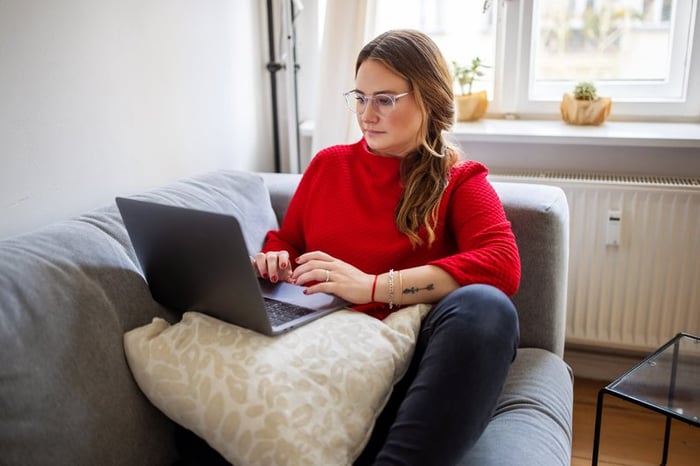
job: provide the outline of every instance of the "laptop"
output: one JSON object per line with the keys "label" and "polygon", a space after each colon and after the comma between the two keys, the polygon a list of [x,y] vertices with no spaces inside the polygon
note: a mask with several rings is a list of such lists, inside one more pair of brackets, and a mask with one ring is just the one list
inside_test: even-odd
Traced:
{"label": "laptop", "polygon": [[346,306],[347,302],[331,294],[304,295],[304,287],[282,282],[273,284],[256,276],[238,219],[233,216],[117,196],[116,202],[153,297],[158,302],[167,307],[181,312],[192,311],[202,312],[227,322],[270,336],[284,333]]}

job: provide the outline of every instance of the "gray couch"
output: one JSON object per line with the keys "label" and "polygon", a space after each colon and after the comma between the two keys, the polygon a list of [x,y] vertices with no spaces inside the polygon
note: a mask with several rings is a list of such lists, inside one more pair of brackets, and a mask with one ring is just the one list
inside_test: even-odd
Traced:
{"label": "gray couch", "polygon": [[[179,317],[152,300],[116,208],[112,205],[25,235],[0,241],[0,465],[123,465],[214,464],[220,460],[207,447],[170,421],[147,401],[134,381],[125,360],[122,337],[126,331],[150,322],[156,315],[174,323]],[[563,191],[552,187],[520,184],[494,183],[513,226],[522,257],[523,276],[521,289],[514,298],[521,318],[521,346],[496,412],[484,435],[462,463],[473,465],[569,465],[571,443],[572,377],[563,357],[568,246],[568,207]],[[282,218],[299,176],[219,171],[186,179],[137,197],[242,216],[249,244],[261,243],[264,231]]]}

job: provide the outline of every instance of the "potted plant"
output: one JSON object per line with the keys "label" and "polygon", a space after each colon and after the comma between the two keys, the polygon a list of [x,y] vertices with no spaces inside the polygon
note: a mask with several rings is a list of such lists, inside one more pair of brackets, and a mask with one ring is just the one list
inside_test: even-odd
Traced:
{"label": "potted plant", "polygon": [[481,58],[477,57],[472,60],[470,65],[466,66],[461,64],[456,61],[452,61],[454,81],[459,85],[460,93],[455,96],[457,111],[457,121],[475,121],[481,118],[486,112],[488,105],[488,97],[486,91],[472,92],[474,81],[484,75],[482,69],[488,67],[482,63]]}
{"label": "potted plant", "polygon": [[611,99],[607,97],[598,97],[597,90],[593,83],[584,81],[576,84],[573,93],[564,93],[560,108],[561,114],[564,121],[570,124],[581,125],[599,125],[603,123],[609,115],[611,107]]}

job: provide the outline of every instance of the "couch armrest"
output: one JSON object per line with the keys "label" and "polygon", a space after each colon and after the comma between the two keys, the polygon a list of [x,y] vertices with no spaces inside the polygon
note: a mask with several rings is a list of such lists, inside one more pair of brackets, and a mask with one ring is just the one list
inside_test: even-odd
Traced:
{"label": "couch armrest", "polygon": [[273,173],[260,173],[270,193],[271,203],[277,217],[278,222],[280,226],[285,214],[289,203],[301,178],[301,174]]}
{"label": "couch armrest", "polygon": [[508,182],[499,182],[491,181],[503,204],[508,218],[511,222],[519,249],[522,267],[522,275],[520,289],[513,298],[520,317],[521,347],[537,347],[551,351],[559,356],[563,356],[565,335],[569,249],[569,211],[567,199],[563,190],[554,186]]}
{"label": "couch armrest", "polygon": [[[536,347],[548,350],[563,357],[565,332],[569,243],[569,211],[565,193],[558,187],[542,185],[506,182],[492,182],[504,206],[507,217],[511,221],[521,257],[522,269],[521,285],[513,300],[520,314],[521,347]],[[301,175],[295,174],[261,173],[270,193],[272,205],[280,224]]]}

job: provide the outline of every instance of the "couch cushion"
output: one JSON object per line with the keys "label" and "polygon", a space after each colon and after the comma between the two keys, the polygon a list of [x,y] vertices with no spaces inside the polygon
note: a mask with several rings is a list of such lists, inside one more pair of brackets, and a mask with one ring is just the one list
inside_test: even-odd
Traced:
{"label": "couch cushion", "polygon": [[538,348],[520,348],[511,368],[493,418],[481,437],[460,464],[464,466],[472,465],[487,466],[515,465],[522,466],[566,466],[570,464],[571,456],[573,388],[572,376],[569,368],[559,356]]}
{"label": "couch cushion", "polygon": [[151,401],[170,417],[205,440],[232,464],[284,464],[335,465],[350,464],[364,448],[376,418],[388,399],[394,384],[404,374],[410,360],[422,317],[427,313],[429,306],[419,305],[399,310],[382,322],[364,314],[348,310],[338,311],[279,337],[268,337],[199,313],[185,313],[181,322],[171,325],[161,319],[127,333],[124,338],[127,359],[137,381]]}
{"label": "couch cushion", "polygon": [[127,371],[120,345],[119,329],[135,325],[148,315],[168,315],[152,299],[127,250],[128,241],[114,210],[95,213],[18,238],[0,242],[0,401],[0,448],[3,464],[12,465],[36,464],[119,464],[121,458],[134,464],[162,464],[173,459],[174,447],[169,440],[170,426],[141,397]]}
{"label": "couch cushion", "polygon": [[[123,352],[123,333],[159,317],[174,321],[180,318],[153,302],[116,208],[112,206],[22,236],[0,241],[0,437],[0,462],[4,465],[49,464],[151,465],[172,464],[176,455],[173,437],[174,424],[149,403],[131,377]],[[266,230],[278,226],[265,187],[258,175],[236,172],[216,172],[177,182],[138,197],[237,215],[244,219],[244,232],[250,248],[260,247]]]}
{"label": "couch cushion", "polygon": [[210,211],[232,215],[239,219],[250,254],[260,251],[265,235],[270,230],[278,228],[278,223],[271,204],[269,193],[260,175],[246,172],[218,171],[187,179],[145,194],[138,195],[133,197],[162,203]]}

